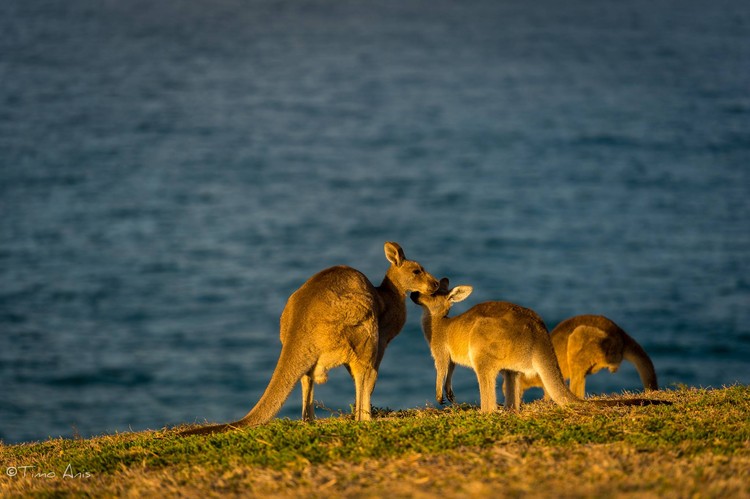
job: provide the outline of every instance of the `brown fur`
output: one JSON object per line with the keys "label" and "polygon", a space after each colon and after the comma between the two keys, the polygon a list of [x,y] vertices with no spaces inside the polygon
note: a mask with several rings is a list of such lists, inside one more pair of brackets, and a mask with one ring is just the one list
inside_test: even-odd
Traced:
{"label": "brown fur", "polygon": [[[585,377],[606,368],[615,373],[624,358],[635,365],[643,384],[645,390],[658,390],[657,378],[653,364],[649,356],[639,344],[615,323],[606,317],[598,315],[580,315],[568,319],[560,323],[550,334],[563,377],[570,380],[570,390],[580,398],[585,398]],[[520,380],[522,390],[535,386],[541,386],[541,380],[537,377],[524,377]]]}
{"label": "brown fur", "polygon": [[515,409],[520,408],[520,386],[517,380],[521,374],[532,376],[538,375],[556,403],[562,405],[579,401],[565,386],[545,324],[535,311],[507,302],[486,302],[475,306],[462,314],[452,318],[446,317],[452,304],[464,300],[472,291],[471,286],[458,286],[452,290],[448,290],[448,279],[442,279],[439,291],[433,295],[411,293],[412,300],[423,308],[422,326],[434,359],[437,373],[436,386],[436,398],[439,403],[443,403],[443,391],[445,386],[449,400],[453,399],[450,377],[455,364],[471,367],[476,373],[480,388],[481,410],[485,412],[496,411],[496,377],[502,370],[504,379],[505,407]]}
{"label": "brown fur", "polygon": [[[454,397],[451,385],[451,377],[456,364],[471,367],[476,373],[480,388],[481,411],[486,412],[496,411],[496,380],[499,372],[504,376],[503,390],[505,397],[505,408],[519,409],[521,401],[522,378],[538,379],[550,398],[559,405],[584,401],[569,390],[565,384],[550,336],[542,319],[532,310],[507,302],[486,302],[475,306],[462,314],[452,318],[447,315],[453,303],[463,301],[472,291],[472,286],[457,286],[449,291],[448,278],[442,278],[438,292],[432,295],[416,292],[411,294],[411,299],[423,308],[422,326],[434,359],[437,373],[436,386],[436,400],[442,404],[444,389],[451,403]],[[629,399],[588,401],[594,404],[604,406],[623,406],[661,404],[671,404],[665,401],[633,398]]]}
{"label": "brown fur", "polygon": [[291,295],[282,313],[280,323],[281,354],[268,386],[258,402],[243,419],[232,423],[203,427],[183,432],[182,435],[205,434],[265,423],[276,415],[298,381],[302,383],[302,417],[306,420],[314,419],[313,396],[313,384],[326,382],[328,370],[344,364],[355,383],[355,420],[362,421],[371,419],[370,397],[376,382],[379,367],[387,345],[401,331],[406,319],[405,297],[408,291],[431,293],[437,289],[439,283],[417,263],[406,259],[400,245],[388,241],[384,247],[386,257],[391,264],[380,286],[376,287],[360,272],[350,267],[338,266],[324,270],[313,276]]}

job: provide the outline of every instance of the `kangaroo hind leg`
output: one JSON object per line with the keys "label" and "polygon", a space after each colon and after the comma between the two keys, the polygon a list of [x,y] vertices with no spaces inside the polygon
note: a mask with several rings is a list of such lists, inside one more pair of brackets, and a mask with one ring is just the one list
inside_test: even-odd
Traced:
{"label": "kangaroo hind leg", "polygon": [[587,371],[579,366],[577,366],[571,369],[570,387],[570,391],[579,398],[584,399],[585,397],[585,387]]}
{"label": "kangaroo hind leg", "polygon": [[497,372],[487,369],[476,368],[476,372],[480,390],[481,410],[483,412],[494,412],[497,408],[496,384]]}
{"label": "kangaroo hind leg", "polygon": [[301,379],[302,391],[302,421],[312,421],[315,419],[314,404],[314,381],[310,373],[304,374]]}
{"label": "kangaroo hind leg", "polygon": [[370,398],[372,389],[374,385],[377,374],[376,370],[371,366],[351,365],[350,370],[355,386],[355,402],[354,415],[356,421],[369,421],[371,418],[371,402]]}
{"label": "kangaroo hind leg", "polygon": [[521,373],[507,370],[500,371],[504,378],[503,388],[505,401],[504,404],[505,409],[510,410],[519,410],[521,401],[521,384],[520,379]]}

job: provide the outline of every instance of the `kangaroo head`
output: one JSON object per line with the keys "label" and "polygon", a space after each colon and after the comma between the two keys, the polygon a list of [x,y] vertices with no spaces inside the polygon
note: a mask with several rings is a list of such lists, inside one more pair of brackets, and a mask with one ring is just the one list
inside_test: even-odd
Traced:
{"label": "kangaroo head", "polygon": [[432,294],[426,294],[418,292],[411,293],[410,298],[432,316],[443,317],[447,315],[453,304],[464,300],[473,292],[473,287],[466,285],[459,285],[452,289],[449,289],[449,282],[448,278],[442,278],[438,290]]}
{"label": "kangaroo head", "polygon": [[438,289],[439,285],[438,281],[431,275],[416,261],[407,260],[402,249],[397,243],[391,242],[386,242],[384,248],[386,257],[391,264],[389,269],[387,275],[396,286],[404,292],[413,291],[425,293],[433,293]]}

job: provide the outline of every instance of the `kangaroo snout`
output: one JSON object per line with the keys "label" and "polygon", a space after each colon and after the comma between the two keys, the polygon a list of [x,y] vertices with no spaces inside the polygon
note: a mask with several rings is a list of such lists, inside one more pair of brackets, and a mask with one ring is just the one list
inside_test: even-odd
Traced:
{"label": "kangaroo snout", "polygon": [[422,269],[414,271],[412,275],[413,277],[410,284],[407,289],[410,289],[415,292],[427,295],[432,295],[439,290],[440,284],[434,277]]}

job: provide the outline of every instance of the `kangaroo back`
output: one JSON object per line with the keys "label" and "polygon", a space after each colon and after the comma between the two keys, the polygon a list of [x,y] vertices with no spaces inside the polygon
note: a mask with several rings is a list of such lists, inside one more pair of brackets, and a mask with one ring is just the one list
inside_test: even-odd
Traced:
{"label": "kangaroo back", "polygon": [[624,347],[623,352],[623,357],[635,366],[639,374],[645,390],[658,390],[657,378],[654,366],[650,358],[643,348],[630,336],[623,332]]}

